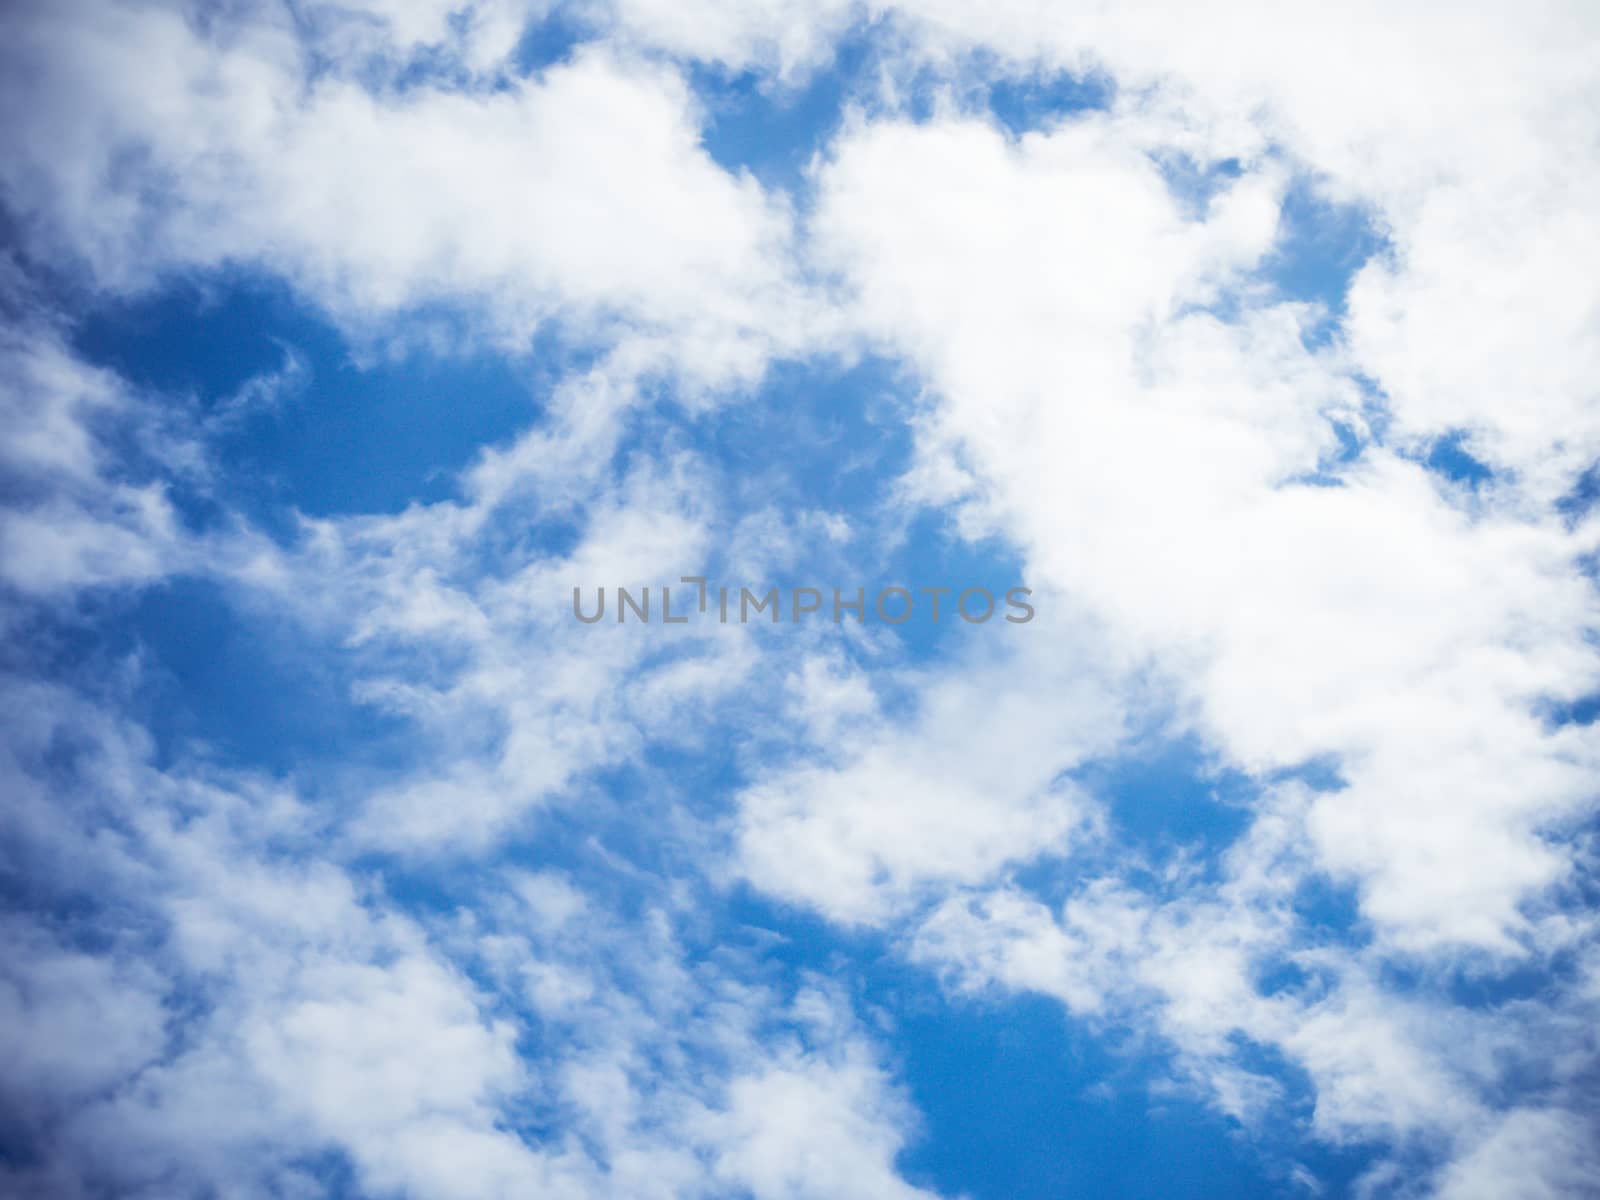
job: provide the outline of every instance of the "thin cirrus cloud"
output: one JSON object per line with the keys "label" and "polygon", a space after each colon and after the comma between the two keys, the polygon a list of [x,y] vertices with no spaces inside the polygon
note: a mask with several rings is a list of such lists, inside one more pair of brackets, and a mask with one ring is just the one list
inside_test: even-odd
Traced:
{"label": "thin cirrus cloud", "polygon": [[[872,1196],[1115,1194],[1581,1196],[1596,1163],[1592,882],[1595,377],[1595,22],[1582,5],[1344,8],[895,4],[685,5],[616,4],[15,5],[4,17],[4,510],[0,514],[6,967],[0,972],[6,1188],[23,1195]],[[1027,627],[578,625],[567,610],[572,584],[949,582],[953,571],[1032,586],[1041,616]],[[475,404],[509,415],[387,511],[318,503],[252,476],[327,431],[305,415],[423,364],[441,384],[436,420]],[[143,375],[140,351],[268,292],[278,298],[176,389]],[[379,404],[354,457],[322,456],[319,497],[396,466]],[[744,116],[802,168],[782,185],[718,128]],[[1030,1015],[1041,1001],[1079,1049],[1065,1054]],[[219,380],[266,345],[282,369]],[[121,357],[100,355],[86,328],[119,330]]]}

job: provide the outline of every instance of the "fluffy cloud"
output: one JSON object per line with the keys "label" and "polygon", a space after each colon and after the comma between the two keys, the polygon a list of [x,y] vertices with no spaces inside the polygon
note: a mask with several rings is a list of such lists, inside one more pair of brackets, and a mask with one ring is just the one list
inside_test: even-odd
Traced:
{"label": "fluffy cloud", "polygon": [[1524,1133],[1554,1151],[1548,1195],[1565,1195],[1588,1161],[1581,1145],[1592,1047],[1584,1028],[1593,1021],[1593,998],[1580,988],[1533,999],[1466,1006],[1451,996],[1452,972],[1424,973],[1410,986],[1395,986],[1394,959],[1373,944],[1359,945],[1306,930],[1299,893],[1306,875],[1304,822],[1308,797],[1297,787],[1279,791],[1245,837],[1229,849],[1213,882],[1181,864],[1169,872],[1157,894],[1137,883],[1135,871],[1087,877],[1055,908],[1011,887],[949,898],[922,919],[911,953],[963,994],[1005,989],[1051,996],[1097,1028],[1143,1030],[1168,1048],[1180,1077],[1207,1093],[1218,1107],[1257,1131],[1282,1122],[1287,1100],[1282,1075],[1261,1069],[1262,1053],[1282,1056],[1311,1083],[1310,1132],[1335,1145],[1373,1138],[1413,1157],[1409,1166],[1379,1162],[1365,1182],[1378,1195],[1393,1185],[1418,1186],[1420,1162],[1446,1165],[1430,1182],[1440,1195],[1471,1194],[1514,1161]]}
{"label": "fluffy cloud", "polygon": [[[1248,770],[1263,771],[1336,755],[1348,786],[1320,799],[1311,826],[1330,868],[1365,878],[1369,911],[1406,944],[1462,942],[1506,947],[1522,898],[1561,877],[1561,862],[1539,843],[1539,831],[1580,811],[1588,796],[1593,743],[1584,729],[1546,730],[1536,705],[1572,701],[1594,688],[1596,664],[1585,634],[1595,617],[1593,590],[1576,568],[1593,538],[1496,491],[1470,498],[1366,433],[1357,386],[1339,349],[1306,350],[1297,306],[1258,301],[1227,323],[1211,314],[1224,286],[1248,296],[1248,273],[1273,244],[1276,169],[1250,171],[1191,220],[1146,157],[1120,148],[1117,117],[1092,115],[1009,147],[998,130],[971,122],[868,125],[842,140],[823,177],[817,237],[853,283],[861,320],[922,367],[934,393],[922,450],[949,465],[923,467],[923,477],[959,481],[948,493],[1021,543],[1038,578],[1084,600],[1133,653],[1154,653],[1207,733]],[[1037,271],[1041,242],[1060,271]],[[1359,440],[1351,453],[1336,438],[1340,424]]]}
{"label": "fluffy cloud", "polygon": [[94,584],[140,582],[160,577],[180,555],[181,524],[161,484],[110,458],[99,431],[143,424],[138,404],[113,374],[86,366],[64,347],[57,330],[21,323],[0,338],[0,370],[4,379],[4,411],[10,435],[0,455],[17,496],[0,518],[0,577],[24,594],[46,595]]}
{"label": "fluffy cloud", "polygon": [[952,885],[977,883],[1044,854],[1061,854],[1085,833],[1097,814],[1067,773],[1115,744],[1122,732],[1123,708],[1089,642],[1074,639],[1059,611],[1006,632],[1008,643],[978,651],[957,675],[878,677],[888,703],[903,695],[917,716],[905,723],[880,711],[878,698],[848,686],[869,687],[866,673],[830,677],[817,661],[808,662],[796,696],[817,735],[817,745],[800,765],[772,772],[741,795],[735,833],[739,870],[754,884],[776,895],[808,904],[845,923],[884,923]]}
{"label": "fluffy cloud", "polygon": [[[155,770],[142,734],[59,690],[24,689],[9,681],[6,708],[26,703],[33,719],[13,724],[3,766],[17,803],[2,829],[8,858],[32,858],[31,885],[42,898],[71,896],[87,871],[97,879],[92,910],[78,927],[113,950],[69,950],[35,925],[8,925],[6,1100],[29,1125],[31,1158],[8,1168],[8,1186],[20,1194],[147,1194],[223,1188],[242,1194],[319,1193],[314,1161],[330,1153],[347,1161],[366,1189],[442,1196],[719,1194],[724,1182],[783,1197],[838,1195],[841,1178],[864,1194],[928,1195],[898,1182],[892,1163],[912,1123],[846,1004],[816,985],[785,999],[721,973],[688,967],[670,910],[656,906],[635,924],[555,875],[494,878],[460,913],[466,927],[408,916],[370,875],[303,853],[322,823],[315,810],[267,782]],[[24,818],[57,793],[80,797],[80,811],[43,823]],[[583,980],[576,1005],[554,1001],[549,979]],[[531,1132],[553,1115],[586,1142]],[[97,840],[83,809],[119,835]]]}
{"label": "fluffy cloud", "polygon": [[89,14],[79,6],[25,8],[8,19],[8,81],[0,106],[16,131],[1,185],[9,208],[65,259],[83,263],[102,287],[141,288],[165,273],[233,264],[262,267],[288,278],[355,328],[372,332],[376,317],[440,305],[463,308],[494,335],[518,345],[549,320],[589,337],[620,320],[685,371],[714,383],[758,373],[769,348],[792,346],[814,320],[791,273],[788,211],[749,177],[725,173],[699,145],[694,98],[674,71],[592,47],[538,75],[456,90],[445,81],[370,87],[354,72],[318,69],[318,49],[269,12],[203,24],[173,9],[121,5]]}

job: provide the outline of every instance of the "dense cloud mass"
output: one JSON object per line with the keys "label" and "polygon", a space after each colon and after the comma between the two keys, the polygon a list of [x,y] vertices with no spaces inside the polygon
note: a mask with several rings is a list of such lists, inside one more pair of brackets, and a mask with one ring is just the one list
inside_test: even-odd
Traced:
{"label": "dense cloud mass", "polygon": [[[1352,4],[555,0],[23,0],[0,13],[0,631],[0,943],[0,1191],[20,1196],[959,1198],[1130,1195],[1579,1198],[1600,1178],[1600,944],[1594,924],[1600,525],[1600,10],[1588,3]],[[673,585],[688,576],[781,591],[835,584],[1031,588],[1032,621],[577,622],[573,588]]]}

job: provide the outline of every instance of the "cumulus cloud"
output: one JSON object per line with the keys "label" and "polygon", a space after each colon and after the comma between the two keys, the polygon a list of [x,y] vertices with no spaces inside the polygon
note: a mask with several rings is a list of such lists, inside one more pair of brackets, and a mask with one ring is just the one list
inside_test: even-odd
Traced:
{"label": "cumulus cloud", "polygon": [[[672,68],[591,46],[534,77],[463,89],[428,79],[413,87],[370,87],[355,73],[317,70],[317,45],[303,43],[280,17],[200,23],[178,10],[125,4],[91,14],[72,6],[25,6],[8,19],[9,84],[0,106],[16,130],[2,186],[8,207],[68,262],[81,262],[101,287],[146,288],[167,273],[237,264],[273,270],[359,330],[382,316],[443,304],[464,309],[494,336],[517,345],[548,321],[588,337],[621,320],[686,372],[717,384],[757,372],[770,349],[792,347],[819,318],[804,303],[789,260],[789,211],[748,176],[726,172],[699,146],[695,99]],[[167,64],[157,79],[146,70],[152,60]],[[63,144],[80,148],[70,159],[55,152]]]}
{"label": "cumulus cloud", "polygon": [[[952,496],[1022,543],[1038,576],[1087,602],[1132,649],[1156,650],[1203,727],[1237,761],[1256,772],[1335,754],[1348,786],[1321,799],[1311,827],[1331,868],[1364,877],[1370,911],[1410,945],[1455,941],[1504,947],[1520,925],[1517,903],[1562,875],[1539,833],[1587,803],[1593,743],[1582,728],[1545,729],[1537,705],[1573,701],[1594,688],[1593,591],[1579,569],[1593,535],[1508,494],[1468,498],[1367,431],[1357,382],[1341,349],[1307,350],[1296,306],[1267,299],[1227,322],[1213,314],[1223,286],[1242,296],[1276,229],[1275,167],[1246,172],[1197,220],[1188,218],[1147,157],[1120,148],[1116,116],[1091,115],[1010,148],[998,130],[977,123],[870,124],[843,138],[822,177],[817,236],[853,282],[861,321],[921,366],[935,394],[922,451],[958,463],[923,475],[971,482]],[[1060,273],[1038,272],[1035,257],[1050,242]]]}
{"label": "cumulus cloud", "polygon": [[808,663],[800,683],[806,720],[822,735],[816,750],[798,765],[773,772],[740,795],[736,835],[739,870],[756,885],[785,899],[805,903],[845,923],[883,923],[945,888],[979,882],[1045,854],[1062,854],[1093,822],[1096,811],[1067,773],[1116,744],[1123,727],[1123,705],[1087,642],[1075,642],[1059,615],[1009,632],[1008,644],[988,649],[956,675],[879,680],[888,702],[903,692],[916,716],[908,722],[884,715],[877,696],[852,689],[850,681],[867,687],[865,675],[846,676],[824,686],[826,664]]}

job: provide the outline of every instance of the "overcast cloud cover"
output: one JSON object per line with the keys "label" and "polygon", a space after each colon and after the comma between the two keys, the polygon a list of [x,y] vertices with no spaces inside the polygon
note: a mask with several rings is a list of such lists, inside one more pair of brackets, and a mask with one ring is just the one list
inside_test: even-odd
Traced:
{"label": "overcast cloud cover", "polygon": [[[1600,8],[1591,3],[1010,0],[16,0],[0,16],[0,1193],[20,1197],[725,1198],[847,1200],[1326,1196],[1519,1200],[1600,1196],[1600,736]],[[686,574],[738,586],[1032,588],[1033,622],[578,623],[572,587],[675,584]]]}

